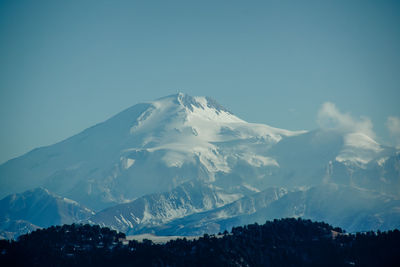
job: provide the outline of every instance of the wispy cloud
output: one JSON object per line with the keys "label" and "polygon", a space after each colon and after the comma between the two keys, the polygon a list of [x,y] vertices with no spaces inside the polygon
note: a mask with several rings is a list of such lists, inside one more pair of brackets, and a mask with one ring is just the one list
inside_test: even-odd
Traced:
{"label": "wispy cloud", "polygon": [[394,141],[397,148],[400,148],[400,119],[399,117],[389,116],[386,122],[386,126],[390,134],[390,135]]}
{"label": "wispy cloud", "polygon": [[362,133],[372,138],[375,138],[375,134],[373,130],[373,125],[370,119],[366,117],[355,118],[348,113],[341,113],[334,103],[330,102],[325,102],[321,107],[318,113],[317,122],[321,128],[334,129],[347,133]]}

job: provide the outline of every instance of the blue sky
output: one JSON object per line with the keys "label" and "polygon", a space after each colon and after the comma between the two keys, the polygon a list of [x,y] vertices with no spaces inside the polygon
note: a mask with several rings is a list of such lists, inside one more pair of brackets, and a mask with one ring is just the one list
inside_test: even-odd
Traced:
{"label": "blue sky", "polygon": [[399,140],[400,92],[400,1],[392,1],[217,1],[16,1],[0,0],[0,163],[37,147],[55,143],[99,122],[136,103],[151,100],[180,91],[192,95],[210,96],[245,120],[293,130],[305,129],[310,130],[319,127],[318,116],[328,102],[332,103],[335,111],[369,125],[378,141],[385,144],[394,144]]}

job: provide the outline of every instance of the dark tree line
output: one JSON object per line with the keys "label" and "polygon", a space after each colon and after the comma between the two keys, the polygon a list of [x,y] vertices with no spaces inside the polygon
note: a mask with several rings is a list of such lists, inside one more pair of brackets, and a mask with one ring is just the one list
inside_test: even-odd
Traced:
{"label": "dark tree line", "polygon": [[299,219],[282,219],[267,222],[263,225],[253,224],[241,227],[234,227],[230,233],[226,232],[220,235],[206,235],[196,240],[177,239],[164,244],[153,244],[149,239],[142,242],[132,241],[124,245],[125,235],[109,229],[88,225],[74,225],[55,226],[30,233],[22,236],[16,241],[0,240],[0,266],[209,266],[363,266],[400,266],[400,231],[396,230],[385,232],[371,232],[352,234],[347,234],[339,228],[335,228],[325,223]]}

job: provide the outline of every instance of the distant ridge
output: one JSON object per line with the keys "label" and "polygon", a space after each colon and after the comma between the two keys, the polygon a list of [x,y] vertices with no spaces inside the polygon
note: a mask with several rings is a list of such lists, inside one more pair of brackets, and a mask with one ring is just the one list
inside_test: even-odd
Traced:
{"label": "distant ridge", "polygon": [[38,228],[47,227],[54,225],[68,224],[84,220],[95,214],[94,212],[72,200],[55,195],[44,188],[37,188],[20,194],[12,194],[0,200],[0,223],[1,227],[0,232],[0,236],[7,238],[15,238],[19,235],[34,230]]}

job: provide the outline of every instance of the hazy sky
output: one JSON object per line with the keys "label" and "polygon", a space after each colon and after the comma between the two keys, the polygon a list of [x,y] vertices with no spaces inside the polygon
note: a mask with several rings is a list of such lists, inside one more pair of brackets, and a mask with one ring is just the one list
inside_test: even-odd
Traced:
{"label": "hazy sky", "polygon": [[338,120],[347,118],[346,122],[368,126],[376,135],[376,139],[382,143],[394,143],[400,135],[400,1],[354,1],[350,0],[340,1],[216,1],[110,1],[30,1],[0,0],[0,163],[40,146],[52,144],[106,119],[132,105],[181,91],[193,96],[210,96],[245,120],[293,130],[317,128],[320,115],[335,114]]}

